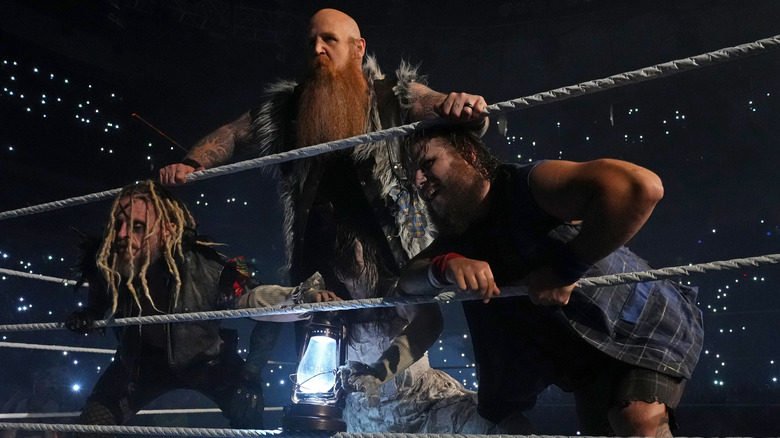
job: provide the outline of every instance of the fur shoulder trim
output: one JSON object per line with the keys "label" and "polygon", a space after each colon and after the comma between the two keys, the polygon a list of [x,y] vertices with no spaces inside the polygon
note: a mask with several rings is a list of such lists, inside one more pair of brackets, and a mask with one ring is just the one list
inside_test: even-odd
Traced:
{"label": "fur shoulder trim", "polygon": [[411,94],[410,85],[412,83],[418,83],[423,85],[427,85],[427,76],[418,74],[419,65],[412,65],[406,61],[402,60],[395,74],[398,80],[397,84],[393,90],[396,96],[398,96],[400,104],[404,110],[410,108],[414,99]]}
{"label": "fur shoulder trim", "polygon": [[292,93],[293,89],[298,85],[297,81],[293,80],[288,80],[280,79],[275,82],[267,84],[264,89],[263,92],[264,97],[268,98],[270,96],[277,93]]}
{"label": "fur shoulder trim", "polygon": [[286,110],[291,102],[297,82],[289,80],[279,80],[266,86],[263,92],[261,105],[250,111],[251,127],[255,141],[259,142],[252,148],[259,157],[283,152],[283,139],[281,134],[287,118]]}
{"label": "fur shoulder trim", "polygon": [[370,83],[373,83],[374,80],[381,80],[385,78],[385,75],[382,73],[377,60],[373,54],[366,56],[365,61],[362,68],[364,74]]}
{"label": "fur shoulder trim", "polygon": [[407,83],[412,82],[420,83],[427,86],[427,76],[418,74],[418,72],[420,65],[413,65],[403,59],[395,73],[398,78],[399,82],[403,82]]}

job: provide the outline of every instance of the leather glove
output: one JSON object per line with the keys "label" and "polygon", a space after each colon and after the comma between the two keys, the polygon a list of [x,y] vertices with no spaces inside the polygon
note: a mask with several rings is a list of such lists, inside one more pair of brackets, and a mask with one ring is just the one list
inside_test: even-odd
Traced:
{"label": "leather glove", "polygon": [[94,326],[94,321],[98,318],[95,318],[94,313],[90,309],[82,308],[71,313],[67,318],[65,322],[65,327],[70,330],[76,333],[83,334],[91,333],[97,330]]}
{"label": "leather glove", "polygon": [[369,407],[373,408],[379,405],[381,393],[380,388],[382,382],[376,376],[376,372],[371,366],[361,362],[351,361],[339,368],[340,385],[345,393],[360,392],[364,393],[368,401]]}
{"label": "leather glove", "polygon": [[228,405],[224,411],[224,415],[229,418],[231,427],[241,429],[263,429],[263,422],[264,400],[261,382],[257,383],[246,381],[234,389]]}

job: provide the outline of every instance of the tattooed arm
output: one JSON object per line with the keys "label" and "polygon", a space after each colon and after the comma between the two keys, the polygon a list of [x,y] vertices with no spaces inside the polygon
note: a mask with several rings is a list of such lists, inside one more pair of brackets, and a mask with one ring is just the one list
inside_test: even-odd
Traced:
{"label": "tattooed arm", "polygon": [[252,134],[249,111],[236,120],[221,127],[204,137],[192,147],[181,163],[171,164],[159,170],[159,181],[165,185],[174,185],[186,183],[186,175],[195,171],[218,166],[226,163],[238,152],[243,148],[251,144]]}
{"label": "tattooed arm", "polygon": [[479,131],[480,136],[488,129],[488,117],[482,114],[487,105],[482,96],[463,93],[454,93],[444,94],[433,90],[419,83],[411,83],[409,89],[410,111],[412,119],[416,121],[439,116],[455,121],[467,122]]}

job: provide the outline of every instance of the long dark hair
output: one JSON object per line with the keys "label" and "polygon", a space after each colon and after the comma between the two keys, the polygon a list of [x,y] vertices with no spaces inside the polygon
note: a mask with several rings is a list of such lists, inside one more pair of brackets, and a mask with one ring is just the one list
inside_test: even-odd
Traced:
{"label": "long dark hair", "polygon": [[[501,163],[499,159],[494,156],[476,132],[463,124],[444,124],[416,131],[406,138],[403,143],[402,152],[405,167],[408,174],[413,181],[413,175],[418,167],[418,157],[424,153],[428,142],[435,138],[441,139],[456,150],[465,161],[472,166],[485,178],[492,181]],[[412,153],[415,146],[420,148],[416,153]]]}

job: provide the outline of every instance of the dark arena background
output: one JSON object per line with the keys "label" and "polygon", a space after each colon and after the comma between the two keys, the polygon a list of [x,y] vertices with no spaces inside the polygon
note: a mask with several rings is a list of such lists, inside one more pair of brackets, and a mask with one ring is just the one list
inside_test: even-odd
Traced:
{"label": "dark arena background", "polygon": [[[392,72],[402,58],[419,65],[434,90],[480,93],[490,104],[780,34],[780,2],[772,0],[715,1],[521,0],[424,2],[407,0],[318,2],[311,1],[83,0],[22,1],[0,0],[0,212],[109,189],[156,175],[157,169],[179,160],[196,140],[257,104],[264,84],[277,78],[301,77],[305,60],[305,33],[308,17],[322,7],[335,7],[353,16],[384,72]],[[661,79],[516,112],[492,120],[486,142],[506,161],[561,159],[579,161],[607,157],[629,160],[655,171],[664,181],[665,196],[648,222],[628,245],[658,268],[778,253],[780,242],[780,50]],[[703,354],[677,412],[682,436],[767,436],[780,432],[780,335],[780,269],[776,265],[689,276],[678,280],[699,286],[699,304],[704,313],[706,334]],[[283,245],[280,210],[274,180],[258,169],[190,184],[176,191],[188,201],[202,231],[229,245],[224,251],[251,259],[264,283],[282,283]],[[104,201],[0,221],[0,268],[68,278],[76,261],[79,233],[100,234],[110,203]],[[6,413],[17,399],[45,379],[55,390],[55,411],[78,411],[111,355],[2,348],[0,403]],[[2,274],[0,278],[0,324],[61,321],[85,299],[84,290]],[[431,363],[476,390],[472,350],[459,304],[445,305],[446,330],[430,353]],[[266,405],[273,408],[288,404],[296,358],[291,330],[286,330],[266,371]],[[540,434],[577,435],[572,396],[550,388],[530,414]],[[2,342],[116,348],[113,335],[83,337],[61,330],[1,334]],[[135,417],[131,424],[227,427],[227,421],[218,413]],[[214,407],[195,392],[179,391],[156,401],[149,409]],[[225,324],[240,329],[244,349],[251,323],[232,319]],[[270,411],[267,427],[279,427],[279,411]]]}

